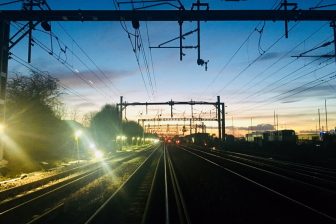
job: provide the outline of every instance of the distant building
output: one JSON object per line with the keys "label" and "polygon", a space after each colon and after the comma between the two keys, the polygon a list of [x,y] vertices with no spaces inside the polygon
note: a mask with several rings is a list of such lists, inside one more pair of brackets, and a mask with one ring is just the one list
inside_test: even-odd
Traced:
{"label": "distant building", "polygon": [[247,134],[246,135],[246,140],[249,142],[254,142],[260,144],[263,142],[270,142],[295,143],[297,139],[297,137],[294,130],[281,130],[277,131],[273,131],[259,132],[254,132]]}
{"label": "distant building", "polygon": [[260,140],[261,139],[263,139],[263,132],[254,132],[246,134],[246,141],[249,142],[256,142]]}
{"label": "distant building", "polygon": [[320,139],[320,138],[319,134],[308,133],[300,134],[302,133],[298,134],[298,141],[319,141]]}

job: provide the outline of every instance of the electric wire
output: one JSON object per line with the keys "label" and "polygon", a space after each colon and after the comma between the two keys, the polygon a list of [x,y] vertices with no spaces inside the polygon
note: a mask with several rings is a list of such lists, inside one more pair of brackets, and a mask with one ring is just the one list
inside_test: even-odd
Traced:
{"label": "electric wire", "polygon": [[[278,86],[268,91],[269,92],[273,92],[281,87],[286,86],[288,84],[292,83],[294,81],[309,75],[314,73],[332,64],[332,62],[330,62],[320,67],[316,68],[313,70],[303,74],[289,81]],[[244,106],[243,106],[231,111],[232,112],[239,111],[243,110]],[[265,100],[267,102],[275,97],[273,96]],[[330,59],[327,59],[323,62],[326,62],[332,59],[328,58]],[[292,71],[290,74],[293,73]],[[280,95],[284,93],[279,94]],[[317,58],[316,60],[318,60]]]}
{"label": "electric wire", "polygon": [[[109,98],[106,94],[96,87],[94,85],[84,78],[82,76],[79,71],[74,71],[71,65],[65,60],[63,60],[59,57],[55,56],[56,55],[52,53],[51,49],[50,49],[44,44],[40,41],[38,39],[34,38],[32,41],[43,50],[46,52],[58,61],[70,71],[84,82],[90,87],[94,89],[100,94],[104,97]],[[14,26],[19,29],[21,28],[19,23],[14,23]]]}
{"label": "electric wire", "polygon": [[[126,22],[121,20],[120,23],[120,24],[122,28],[127,34],[129,40],[134,54],[137,62],[138,68],[140,72],[142,79],[143,83],[145,87],[148,98],[151,98],[150,95],[144,76],[144,73],[141,67],[140,58],[137,50],[138,48],[140,52],[143,47],[141,43],[141,46],[140,46],[137,40],[139,39],[142,44],[142,38],[140,38],[139,37],[139,33],[132,34],[128,29],[126,23]],[[154,94],[154,90],[151,79],[151,74],[150,76],[147,58],[145,58],[144,53],[142,53],[144,64],[145,62],[145,68],[148,81],[149,85],[151,87],[152,97]],[[113,3],[116,10],[120,10],[120,8],[116,0],[113,0]],[[133,45],[133,41],[132,41],[131,37],[132,35],[135,39],[135,43]],[[147,64],[146,62],[147,60]]]}
{"label": "electric wire", "polygon": [[[272,96],[267,99],[262,101],[260,105],[260,103],[255,103],[258,104],[248,108],[246,108],[243,110],[240,108],[230,111],[233,113],[237,111],[240,111],[240,114],[250,111],[256,108],[260,108],[262,107],[290,97],[296,95],[300,93],[311,89],[317,86],[335,79],[334,77],[331,77],[330,80],[324,80],[322,79],[326,78],[332,74],[336,72],[334,71],[333,71],[329,73],[311,81],[299,86],[292,89],[279,94],[274,96]],[[299,89],[303,87],[315,83],[313,82],[317,82],[320,81],[322,82],[317,84],[319,85],[315,85],[312,87],[308,87],[297,92],[293,94],[285,96],[281,98],[279,98],[280,96],[285,95],[289,93],[294,92]],[[332,62],[330,63],[325,65],[320,68],[316,69],[316,71],[320,69],[324,68],[332,64]],[[309,72],[309,74],[313,73],[314,72]]]}
{"label": "electric wire", "polygon": [[17,1],[13,1],[2,3],[0,3],[0,6],[3,6],[12,4],[20,2],[22,2],[22,0],[15,0]]}
{"label": "electric wire", "polygon": [[[266,53],[270,50],[279,42],[285,37],[285,34],[283,34],[273,43],[265,50],[264,54],[262,54],[258,56],[251,62],[242,70],[236,75],[224,86],[214,95],[216,95],[220,94],[225,89],[236,80],[254,64],[261,59],[264,55]],[[295,23],[288,31],[288,32],[292,31],[299,23]]]}
{"label": "electric wire", "polygon": [[[264,82],[269,79],[272,75],[276,74],[285,67],[287,67],[291,64],[298,60],[296,58],[287,64],[279,69],[277,71],[270,74],[267,74],[267,77],[262,77],[263,74],[275,65],[284,59],[296,49],[322,30],[329,23],[325,23],[321,26],[302,41],[296,45],[280,57],[274,62],[267,67],[262,71],[254,75],[252,79],[251,79],[247,82],[237,91],[233,93],[232,92],[233,97],[243,94],[249,91],[250,87],[246,89],[246,87],[251,86],[255,86],[255,82],[254,81],[258,78],[261,80],[257,82],[259,86],[261,82]],[[247,98],[250,98],[252,95],[248,94]],[[246,97],[241,97],[245,99],[246,99]],[[276,83],[278,82],[274,82],[272,83]],[[327,40],[322,41],[323,42]],[[318,45],[321,43],[317,44]]]}
{"label": "electric wire", "polygon": [[104,72],[88,54],[78,43],[62,25],[63,24],[58,23],[58,24],[65,33],[75,44],[80,50],[89,60],[96,68],[104,77],[107,81],[108,80],[114,89],[115,94],[120,95],[120,91],[108,77],[105,72]]}
{"label": "electric wire", "polygon": [[59,81],[58,84],[63,88],[71,93],[76,96],[87,102],[91,102],[90,100],[82,95],[72,88],[63,83],[55,77],[49,74],[49,72],[43,71],[38,68],[35,66],[26,62],[25,60],[16,55],[12,53],[10,53],[10,58],[28,69],[36,72],[46,77],[50,77]]}
{"label": "electric wire", "polygon": [[[243,46],[247,43],[252,36],[258,29],[258,27],[264,22],[259,22],[255,27],[249,34],[247,37],[241,44],[229,59],[225,64],[220,70],[217,74],[207,86],[203,92],[200,94],[202,95],[214,84],[225,70],[239,52]],[[271,9],[273,9],[279,4],[279,0],[276,0],[272,6]]]}
{"label": "electric wire", "polygon": [[[56,39],[56,40],[61,51],[60,53],[63,52],[67,58],[66,54],[66,50],[68,50],[82,65],[98,79],[106,88],[111,90],[114,94],[118,95],[118,93],[116,93],[114,89],[113,89],[109,86],[104,81],[98,74],[87,65],[84,61],[59,38],[55,33],[51,32],[50,33],[39,29],[34,29],[37,31],[39,31],[43,33],[49,34]],[[46,47],[44,47],[44,49],[48,49],[48,52],[49,50],[52,55],[53,53],[53,48],[50,49]],[[61,47],[61,43],[64,47],[64,48]],[[80,47],[79,44],[78,47]],[[86,56],[89,57],[89,55]],[[107,76],[106,78],[108,79]],[[64,61],[66,61],[65,59]],[[83,52],[84,54],[84,51]],[[94,61],[93,62],[94,64]]]}

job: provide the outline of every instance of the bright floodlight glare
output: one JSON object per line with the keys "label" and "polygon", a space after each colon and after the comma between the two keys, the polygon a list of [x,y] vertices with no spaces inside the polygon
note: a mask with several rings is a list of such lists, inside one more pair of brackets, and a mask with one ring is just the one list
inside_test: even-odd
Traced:
{"label": "bright floodlight glare", "polygon": [[97,146],[93,143],[89,143],[91,144],[89,145],[91,149],[95,149],[96,147]]}
{"label": "bright floodlight glare", "polygon": [[0,134],[3,133],[4,133],[5,129],[5,125],[4,124],[0,124]]}
{"label": "bright floodlight glare", "polygon": [[100,159],[103,157],[103,153],[102,152],[97,150],[96,152],[95,150],[95,158]]}
{"label": "bright floodlight glare", "polygon": [[81,130],[77,130],[75,133],[75,137],[77,138],[81,136],[82,132]]}

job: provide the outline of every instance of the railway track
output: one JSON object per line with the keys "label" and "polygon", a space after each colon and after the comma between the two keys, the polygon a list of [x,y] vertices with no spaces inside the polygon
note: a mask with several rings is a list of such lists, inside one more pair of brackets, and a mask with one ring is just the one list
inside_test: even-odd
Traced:
{"label": "railway track", "polygon": [[190,223],[189,217],[179,181],[175,172],[173,163],[167,150],[164,144],[161,149],[153,153],[128,179],[85,223],[87,224],[100,223],[186,223]]}
{"label": "railway track", "polygon": [[332,193],[336,193],[336,170],[328,168],[313,166],[285,161],[276,160],[249,155],[240,153],[228,152],[213,151],[211,153],[224,159],[228,161],[252,168],[257,169],[261,171],[273,174],[283,178],[297,182],[301,182],[304,184],[317,188],[322,191],[326,191]]}
{"label": "railway track", "polygon": [[49,224],[50,217],[53,217],[63,209],[65,199],[71,194],[75,192],[82,187],[102,176],[106,174],[107,170],[106,168],[112,165],[114,169],[133,158],[141,156],[146,156],[152,150],[145,150],[141,152],[132,154],[131,155],[125,154],[113,160],[103,161],[104,166],[100,165],[99,166],[91,167],[85,171],[83,171],[63,181],[35,191],[31,193],[28,193],[23,196],[4,202],[0,204],[0,223],[45,223],[47,220]]}
{"label": "railway track", "polygon": [[[323,221],[332,223],[336,222],[336,218],[333,205],[336,197],[336,193],[334,183],[333,170],[310,166],[300,166],[300,164],[267,160],[262,158],[231,153],[231,154],[215,152],[211,152],[183,146],[179,146],[180,149],[206,162],[211,166],[219,167],[224,172],[234,176],[260,188],[270,193],[310,212],[311,213],[323,218]],[[287,163],[291,166],[286,167]],[[299,168],[294,169],[293,167]]]}

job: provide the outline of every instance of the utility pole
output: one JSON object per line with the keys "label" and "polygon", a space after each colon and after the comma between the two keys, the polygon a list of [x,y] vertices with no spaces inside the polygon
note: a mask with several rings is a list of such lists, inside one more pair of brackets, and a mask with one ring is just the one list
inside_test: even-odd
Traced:
{"label": "utility pole", "polygon": [[[10,22],[5,20],[1,20],[0,23],[0,125],[1,125],[5,128],[5,122],[6,124],[5,117],[5,109],[6,93],[6,89],[8,70],[8,66],[9,46],[10,24]],[[1,137],[0,148],[0,166],[3,159],[4,151],[4,143],[2,138]]]}
{"label": "utility pole", "polygon": [[276,128],[276,123],[275,122],[276,118],[275,109],[274,112],[274,119],[273,126],[276,131],[275,126]]}
{"label": "utility pole", "polygon": [[190,120],[190,126],[189,124],[190,130],[189,129],[190,132],[190,136],[192,133],[192,117]]}
{"label": "utility pole", "polygon": [[252,116],[251,119],[251,133],[253,133],[252,124]]}
{"label": "utility pole", "polygon": [[234,129],[233,116],[232,117],[232,134],[234,137]]}
{"label": "utility pole", "polygon": [[217,106],[216,104],[217,108],[217,112],[218,118],[217,117],[218,121],[218,137],[220,141],[222,140],[221,127],[221,113],[220,108],[221,104],[220,101],[220,96],[217,96]]}
{"label": "utility pole", "polygon": [[276,114],[277,130],[277,140],[279,140],[279,132],[278,119],[278,114]]}
{"label": "utility pole", "polygon": [[222,103],[222,137],[223,135],[222,140],[225,141],[226,141],[226,137],[225,126],[225,103]]}
{"label": "utility pole", "polygon": [[[119,110],[119,114],[120,118],[119,116],[120,128],[120,136],[124,135],[123,134],[122,121],[122,119],[123,115],[122,117],[123,103],[123,96],[120,96],[120,101]],[[122,148],[123,142],[121,141],[120,151],[121,149],[122,151]]]}
{"label": "utility pole", "polygon": [[320,114],[320,110],[318,107],[318,118],[319,128],[319,132],[321,132],[321,125]]}
{"label": "utility pole", "polygon": [[326,118],[325,122],[326,126],[326,132],[328,132],[328,119],[327,114],[328,116],[327,112],[327,108],[326,99],[325,100],[325,114]]}

